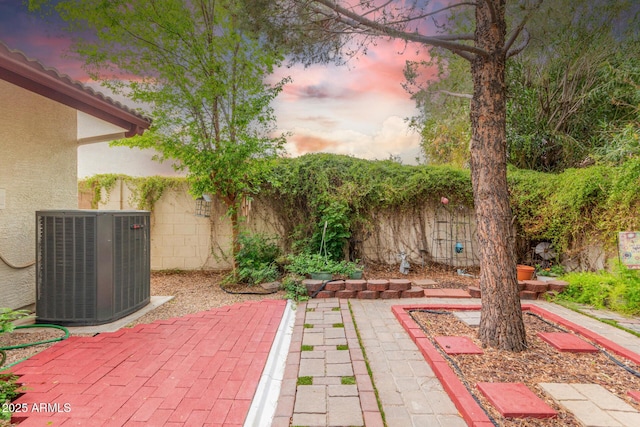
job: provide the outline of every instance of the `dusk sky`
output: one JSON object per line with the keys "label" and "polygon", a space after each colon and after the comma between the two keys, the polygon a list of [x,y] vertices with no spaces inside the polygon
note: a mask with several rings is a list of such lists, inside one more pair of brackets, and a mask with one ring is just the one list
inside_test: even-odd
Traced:
{"label": "dusk sky", "polygon": [[[274,103],[279,131],[291,133],[286,147],[289,154],[295,156],[310,152],[327,152],[345,154],[371,159],[384,159],[392,155],[401,157],[405,163],[414,163],[419,153],[419,135],[408,129],[405,119],[415,114],[415,105],[401,86],[405,61],[418,58],[415,49],[405,48],[404,43],[379,40],[376,47],[371,46],[366,56],[361,56],[342,67],[321,65],[305,68],[298,66],[281,70],[282,75],[289,75],[293,79]],[[87,84],[88,82],[80,61],[69,58],[66,53],[70,42],[57,26],[29,13],[22,0],[0,0],[0,40],[10,48],[22,51],[29,57]],[[131,163],[126,167],[140,168],[138,156],[132,156],[129,148],[109,148],[106,143],[79,147],[79,177],[108,172],[131,173],[120,169]],[[158,170],[140,170],[139,174],[158,173],[171,173],[170,168],[166,164]]]}

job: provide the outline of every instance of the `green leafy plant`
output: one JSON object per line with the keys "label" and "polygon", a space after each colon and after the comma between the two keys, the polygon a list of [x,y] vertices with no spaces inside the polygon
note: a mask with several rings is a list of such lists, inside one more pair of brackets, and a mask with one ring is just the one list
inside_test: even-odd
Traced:
{"label": "green leafy plant", "polygon": [[21,385],[17,381],[19,377],[11,374],[0,374],[0,420],[10,420],[12,415],[11,411],[3,404],[9,402],[20,394]]}
{"label": "green leafy plant", "polygon": [[275,281],[279,275],[279,271],[275,260],[280,256],[280,250],[275,237],[271,237],[259,234],[252,235],[244,233],[239,235],[239,244],[240,248],[236,256],[237,269],[233,278],[242,283],[246,283],[252,285],[260,283]]}
{"label": "green leafy plant", "polygon": [[11,332],[15,329],[15,325],[12,323],[16,320],[27,317],[31,314],[28,310],[14,310],[7,308],[0,308],[0,333],[6,333]]}
{"label": "green leafy plant", "polygon": [[623,314],[634,315],[640,314],[640,272],[629,269],[618,263],[610,271],[569,273],[562,278],[570,283],[566,290],[557,296],[561,300],[590,305],[596,308],[606,308]]}
{"label": "green leafy plant", "polygon": [[565,274],[565,269],[562,265],[555,263],[551,263],[550,265],[544,266],[540,264],[536,264],[535,269],[536,275],[543,276],[547,276],[556,277],[561,276]]}
{"label": "green leafy plant", "polygon": [[[18,377],[11,374],[0,374],[0,405],[8,402],[17,396],[18,396],[21,385],[17,383]],[[31,314],[28,310],[13,310],[9,308],[0,308],[0,334],[12,332],[15,328],[14,321],[27,317]],[[11,416],[11,412],[3,405],[0,411],[0,420],[10,420]],[[3,350],[0,354],[0,366],[3,366],[6,356]]]}
{"label": "green leafy plant", "polygon": [[351,237],[349,209],[343,202],[333,201],[321,210],[321,216],[320,221],[312,238],[314,244],[320,253],[327,256],[332,260],[339,260],[344,258],[344,248],[348,238]]}
{"label": "green leafy plant", "polygon": [[[290,299],[294,301],[305,301],[309,299],[306,287],[302,283],[302,277],[295,275],[289,275],[285,276],[282,282],[282,286],[285,291],[285,298]],[[310,311],[309,309],[306,311]]]}
{"label": "green leafy plant", "polygon": [[318,273],[322,272],[336,274],[345,275],[347,276],[357,269],[357,265],[355,263],[346,261],[336,261],[326,256],[315,254],[302,253],[297,255],[290,255],[288,258],[288,264],[285,268],[290,272],[304,276],[311,273]]}

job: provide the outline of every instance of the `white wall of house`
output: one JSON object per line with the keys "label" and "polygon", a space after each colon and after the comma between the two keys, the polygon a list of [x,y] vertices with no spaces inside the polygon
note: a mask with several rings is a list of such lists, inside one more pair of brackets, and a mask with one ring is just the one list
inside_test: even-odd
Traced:
{"label": "white wall of house", "polygon": [[[43,209],[76,209],[77,203],[77,111],[4,81],[0,80],[0,171],[0,255],[12,264],[19,266],[35,262],[35,211]],[[16,270],[0,260],[0,307],[20,308],[35,302],[35,266]]]}

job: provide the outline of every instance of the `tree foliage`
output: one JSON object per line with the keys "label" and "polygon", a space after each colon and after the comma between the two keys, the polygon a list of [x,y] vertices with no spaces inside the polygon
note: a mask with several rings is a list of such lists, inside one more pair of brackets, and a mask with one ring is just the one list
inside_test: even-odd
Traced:
{"label": "tree foliage", "polygon": [[[282,52],[248,26],[243,12],[247,5],[237,1],[196,0],[188,2],[180,0],[107,1],[103,0],[66,0],[57,4],[56,9],[69,24],[69,30],[80,37],[75,38],[72,49],[85,60],[85,68],[93,79],[98,80],[117,93],[125,95],[150,110],[153,121],[151,130],[142,137],[121,141],[117,144],[157,149],[164,158],[176,159],[181,167],[187,169],[193,195],[199,196],[204,193],[216,194],[224,201],[230,212],[237,233],[239,207],[243,199],[255,191],[255,181],[251,179],[264,164],[264,160],[277,155],[282,148],[284,137],[272,135],[275,119],[270,103],[281,90],[287,79],[268,83],[268,79],[283,59]],[[33,0],[34,7],[41,2]]]}
{"label": "tree foliage", "polygon": [[[640,23],[638,4],[630,1],[610,2],[573,1],[569,2],[544,2],[537,14],[530,17],[530,42],[528,48],[507,64],[508,101],[507,122],[508,162],[514,166],[543,171],[557,171],[598,161],[619,162],[638,152],[638,114],[640,78],[639,49],[637,28]],[[413,74],[407,73],[407,83],[421,113],[412,123],[422,131],[424,152],[428,160],[438,163],[453,161],[460,165],[460,159],[468,155],[468,138],[464,132],[468,104],[462,99],[442,94],[470,93],[471,76],[460,72],[461,61],[443,51],[432,51],[440,69],[439,80],[433,84],[417,88],[411,85]],[[507,19],[514,21],[520,19],[521,11],[517,8],[509,8]],[[456,26],[467,26],[467,20],[457,21]]]}

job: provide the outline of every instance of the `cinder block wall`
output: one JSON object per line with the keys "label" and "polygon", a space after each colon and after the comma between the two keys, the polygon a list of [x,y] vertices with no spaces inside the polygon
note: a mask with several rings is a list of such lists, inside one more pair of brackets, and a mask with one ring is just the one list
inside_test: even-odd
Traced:
{"label": "cinder block wall", "polygon": [[[437,261],[460,267],[477,265],[475,239],[475,228],[471,212],[458,210],[455,215],[437,206],[426,205],[418,209],[404,212],[380,211],[373,218],[373,231],[362,243],[362,258],[368,261],[394,264],[400,262],[399,254],[402,250],[407,254],[409,261],[414,264],[428,261],[430,255],[437,256]],[[227,269],[231,267],[230,256],[232,229],[224,204],[214,198],[211,208],[211,217],[195,216],[195,199],[188,193],[186,183],[181,189],[167,189],[156,203],[151,215],[151,269],[156,270],[179,269],[189,270],[198,269]],[[251,230],[268,235],[283,235],[285,230],[268,201],[257,198],[251,202],[246,226]],[[131,204],[131,190],[119,181],[108,194],[103,193],[99,209],[136,209]],[[445,236],[435,225],[442,220],[447,221],[449,235]],[[88,207],[89,196],[81,194],[79,198],[81,207]],[[458,254],[453,249],[458,241],[462,243],[466,252]]]}

